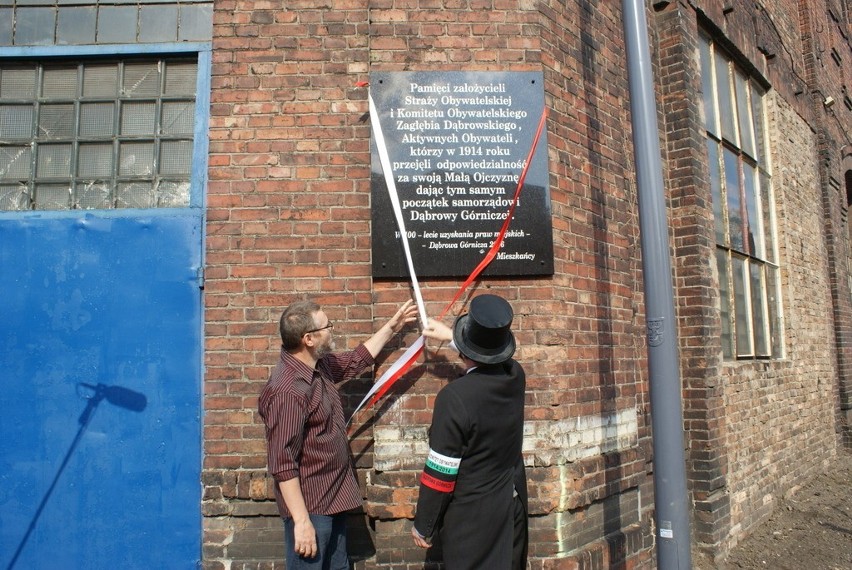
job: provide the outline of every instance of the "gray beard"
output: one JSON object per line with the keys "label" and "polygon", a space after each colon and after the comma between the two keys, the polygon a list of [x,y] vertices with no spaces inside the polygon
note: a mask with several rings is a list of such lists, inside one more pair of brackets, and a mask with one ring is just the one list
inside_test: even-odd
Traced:
{"label": "gray beard", "polygon": [[324,344],[316,349],[317,359],[321,358],[330,353],[334,351],[336,347],[334,340],[333,339],[328,342]]}

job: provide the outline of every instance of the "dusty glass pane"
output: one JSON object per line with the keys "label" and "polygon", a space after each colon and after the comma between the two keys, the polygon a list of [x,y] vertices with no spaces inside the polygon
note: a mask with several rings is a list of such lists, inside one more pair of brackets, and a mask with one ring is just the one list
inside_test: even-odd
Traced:
{"label": "dusty glass pane", "polygon": [[737,356],[751,356],[753,353],[751,331],[751,320],[749,316],[748,298],[746,289],[748,282],[745,274],[746,268],[744,260],[736,256],[731,257],[734,294],[736,338]]}
{"label": "dusty glass pane", "polygon": [[718,152],[718,143],[711,139],[707,139],[708,159],[708,163],[712,197],[715,227],[716,242],[721,245],[726,244],[725,220],[723,208],[723,202],[721,178],[720,160]]}
{"label": "dusty glass pane", "polygon": [[162,108],[161,133],[165,135],[178,135],[193,136],[193,131],[195,107],[193,102],[189,101],[181,101],[179,102],[164,102]]}
{"label": "dusty glass pane", "polygon": [[110,185],[102,181],[84,181],[77,183],[75,202],[75,206],[80,209],[107,209],[112,207],[110,200]]}
{"label": "dusty glass pane", "polygon": [[28,180],[31,176],[31,157],[32,159],[31,147],[27,146],[6,146],[0,148],[0,179],[9,180]]}
{"label": "dusty glass pane", "polygon": [[33,105],[0,105],[0,140],[23,139],[32,139],[33,123]]}
{"label": "dusty glass pane", "polygon": [[192,141],[164,141],[161,143],[160,162],[160,173],[164,175],[189,175],[191,167],[192,149]]}
{"label": "dusty glass pane", "polygon": [[11,46],[13,43],[13,9],[9,8],[0,8],[0,46]]}
{"label": "dusty glass pane", "polygon": [[115,110],[115,103],[82,103],[80,106],[80,136],[88,138],[108,138],[114,136]]}
{"label": "dusty glass pane", "polygon": [[764,308],[764,291],[763,274],[761,265],[754,263],[749,264],[751,284],[750,282],[752,312],[753,316],[754,340],[755,354],[758,356],[769,356],[769,348],[767,334],[767,329],[766,316]]}
{"label": "dusty glass pane", "polygon": [[146,97],[157,96],[160,91],[160,71],[158,63],[130,63],[124,65],[124,77],[122,85],[122,95],[129,97]]}
{"label": "dusty glass pane", "polygon": [[763,217],[763,234],[765,242],[765,260],[776,263],[774,226],[772,222],[773,221],[774,203],[772,199],[772,191],[769,178],[765,173],[759,170],[759,177],[760,195],[762,206],[761,210]]}
{"label": "dusty glass pane", "polygon": [[144,175],[149,176],[153,174],[154,166],[154,146],[153,142],[143,143],[135,143],[121,143],[120,147],[119,164],[119,174],[123,176],[140,176]]}
{"label": "dusty glass pane", "polygon": [[709,40],[702,35],[699,42],[703,101],[706,130],[718,137],[718,132],[716,110],[715,91],[713,85],[713,79],[712,58],[710,48]]}
{"label": "dusty glass pane", "polygon": [[739,129],[741,147],[749,156],[755,156],[754,141],[752,130],[752,122],[750,114],[750,105],[748,99],[747,86],[748,82],[744,75],[738,70],[735,71],[735,89],[737,104],[738,125]]}
{"label": "dusty glass pane", "polygon": [[181,63],[166,63],[164,94],[170,96],[174,96],[187,95],[191,96],[195,94],[197,74],[197,65],[193,62],[185,62]]}
{"label": "dusty glass pane", "polygon": [[721,344],[724,358],[732,358],[733,354],[733,340],[731,332],[730,287],[729,283],[728,256],[726,251],[722,249],[716,249],[716,258],[719,277],[719,287],[721,330]]}
{"label": "dusty glass pane", "polygon": [[155,206],[154,199],[154,194],[151,182],[135,182],[133,183],[122,183],[118,185],[116,196],[116,208],[150,208]]}
{"label": "dusty glass pane", "polygon": [[724,159],[725,181],[725,193],[727,200],[727,212],[729,232],[730,247],[739,251],[744,251],[744,224],[740,192],[739,163],[737,155],[725,147],[723,153]]}
{"label": "dusty glass pane", "polygon": [[28,188],[25,184],[7,185],[0,185],[0,211],[21,211],[30,209],[30,197],[28,192]]}
{"label": "dusty glass pane", "polygon": [[48,184],[36,185],[35,192],[35,208],[39,210],[67,210],[71,208],[71,189],[68,185]]}
{"label": "dusty glass pane", "polygon": [[76,67],[58,67],[52,68],[46,67],[43,71],[43,75],[41,97],[48,99],[75,99],[77,95],[77,68]]}
{"label": "dusty glass pane", "polygon": [[111,143],[100,143],[98,144],[82,144],[79,146],[78,165],[78,176],[86,178],[96,178],[111,177],[113,174],[113,147]]}
{"label": "dusty glass pane", "polygon": [[121,109],[121,135],[132,135],[153,136],[156,128],[156,104],[153,102],[145,102],[143,103],[123,103]]}
{"label": "dusty glass pane", "polygon": [[778,278],[778,270],[770,266],[766,266],[766,279],[768,318],[770,334],[771,355],[774,359],[783,357],[783,337],[780,316],[780,302]]}
{"label": "dusty glass pane", "polygon": [[[763,157],[767,156],[765,151],[766,147],[764,124],[763,91],[753,82],[751,82],[751,102],[754,134],[756,143],[754,156],[758,164],[762,164]],[[763,163],[763,167],[768,167],[768,164]]]}
{"label": "dusty glass pane", "polygon": [[177,5],[158,5],[156,6],[141,6],[139,16],[139,41],[143,43],[160,42],[173,42],[177,40],[178,17]]}
{"label": "dusty glass pane", "polygon": [[743,162],[743,181],[747,220],[748,252],[753,256],[763,259],[765,259],[763,233],[761,228],[760,205],[757,193],[758,189],[756,184],[755,175],[755,168],[749,164]]}
{"label": "dusty glass pane", "polygon": [[715,71],[716,85],[718,100],[718,109],[720,114],[722,135],[725,139],[737,144],[733,101],[731,81],[729,71],[729,66],[727,60],[719,51],[715,51]]}
{"label": "dusty glass pane", "polygon": [[101,5],[98,10],[97,43],[113,43],[120,44],[136,42],[136,36],[138,8],[135,6],[105,6]]}
{"label": "dusty glass pane", "polygon": [[38,132],[37,137],[40,139],[65,139],[72,138],[74,134],[74,104],[45,104],[40,106],[38,122]]}
{"label": "dusty glass pane", "polygon": [[83,97],[113,98],[117,96],[118,82],[118,66],[115,64],[93,64],[91,65],[85,65],[83,69]]}
{"label": "dusty glass pane", "polygon": [[37,147],[37,177],[42,178],[70,178],[71,151],[72,144],[44,144]]}
{"label": "dusty glass pane", "polygon": [[35,67],[27,67],[25,68],[6,68],[0,69],[0,98],[5,99],[31,99],[35,96],[37,71]]}
{"label": "dusty glass pane", "polygon": [[212,39],[212,23],[213,7],[211,2],[206,4],[189,5],[181,4],[180,6],[179,41],[208,41]]}
{"label": "dusty glass pane", "polygon": [[96,18],[96,8],[93,6],[85,7],[60,7],[58,15],[56,38],[56,43],[60,45],[65,44],[91,44],[95,42]]}
{"label": "dusty glass pane", "polygon": [[18,46],[35,45],[52,45],[54,41],[54,33],[56,12],[54,8],[37,7],[33,8],[26,8],[18,7],[15,13],[14,44]]}
{"label": "dusty glass pane", "polygon": [[190,190],[190,186],[189,182],[181,181],[162,181],[159,185],[158,202],[158,207],[184,207],[189,205]]}

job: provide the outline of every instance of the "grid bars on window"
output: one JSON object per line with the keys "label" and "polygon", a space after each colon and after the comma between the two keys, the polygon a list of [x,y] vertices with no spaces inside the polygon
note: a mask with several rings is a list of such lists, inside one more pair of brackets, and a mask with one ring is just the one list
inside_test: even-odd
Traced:
{"label": "grid bars on window", "polygon": [[190,179],[194,138],[196,61],[166,58],[155,60],[52,62],[0,63],[0,211],[129,208],[186,207],[190,202]]}

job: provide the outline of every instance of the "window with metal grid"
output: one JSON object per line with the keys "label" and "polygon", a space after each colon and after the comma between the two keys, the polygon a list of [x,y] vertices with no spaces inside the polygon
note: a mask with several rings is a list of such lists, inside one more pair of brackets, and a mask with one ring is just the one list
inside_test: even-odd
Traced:
{"label": "window with metal grid", "polygon": [[197,62],[185,59],[159,58],[116,61],[33,61],[0,62],[0,211],[188,207],[190,200],[190,180],[193,145]]}

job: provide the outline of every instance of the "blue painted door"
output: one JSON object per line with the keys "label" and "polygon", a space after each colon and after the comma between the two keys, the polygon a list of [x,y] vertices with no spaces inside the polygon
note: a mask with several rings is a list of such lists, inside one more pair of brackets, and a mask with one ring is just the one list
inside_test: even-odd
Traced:
{"label": "blue painted door", "polygon": [[195,568],[199,565],[201,544],[201,439],[202,310],[200,272],[202,264],[202,218],[196,209],[156,211],[150,215],[73,214],[0,220],[0,378],[2,383],[0,419],[0,563],[5,569],[134,569]]}

